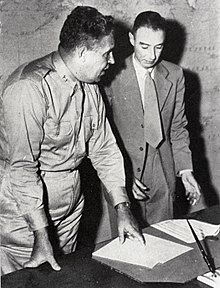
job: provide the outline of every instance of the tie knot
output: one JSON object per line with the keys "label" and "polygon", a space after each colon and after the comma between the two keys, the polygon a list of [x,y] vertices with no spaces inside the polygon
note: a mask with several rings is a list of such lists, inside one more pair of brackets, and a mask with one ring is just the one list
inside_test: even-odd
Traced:
{"label": "tie knot", "polygon": [[151,75],[152,71],[146,70],[145,77],[150,77],[152,80],[152,73]]}

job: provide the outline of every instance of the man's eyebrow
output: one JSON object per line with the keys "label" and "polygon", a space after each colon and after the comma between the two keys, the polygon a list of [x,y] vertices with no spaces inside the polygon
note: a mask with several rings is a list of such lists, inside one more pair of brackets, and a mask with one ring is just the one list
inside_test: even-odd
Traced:
{"label": "man's eyebrow", "polygon": [[[151,46],[151,44],[144,42],[140,41],[139,43],[142,45]],[[164,42],[160,42],[162,43],[159,43],[153,46],[165,45],[164,44]]]}
{"label": "man's eyebrow", "polygon": [[105,54],[109,53],[113,51],[115,47],[113,47],[109,49],[103,54]]}
{"label": "man's eyebrow", "polygon": [[150,46],[151,45],[145,42],[140,41],[139,43],[142,45],[146,45]]}

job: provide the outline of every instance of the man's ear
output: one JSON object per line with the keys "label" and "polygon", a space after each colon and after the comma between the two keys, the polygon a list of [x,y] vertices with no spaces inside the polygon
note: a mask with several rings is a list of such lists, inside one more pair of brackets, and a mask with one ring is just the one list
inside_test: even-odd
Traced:
{"label": "man's ear", "polygon": [[130,31],[129,33],[129,40],[132,46],[134,46],[134,36]]}
{"label": "man's ear", "polygon": [[89,49],[85,46],[81,46],[77,48],[77,53],[79,58],[80,58],[84,61],[86,54],[88,50]]}

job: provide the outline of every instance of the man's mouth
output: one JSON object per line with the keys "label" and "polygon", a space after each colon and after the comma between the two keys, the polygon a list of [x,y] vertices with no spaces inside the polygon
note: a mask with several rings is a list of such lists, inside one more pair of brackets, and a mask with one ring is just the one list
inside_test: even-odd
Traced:
{"label": "man's mouth", "polygon": [[102,77],[109,68],[109,65],[105,68],[104,68],[100,74]]}
{"label": "man's mouth", "polygon": [[154,63],[154,61],[152,61],[144,60],[145,63],[149,65],[153,65]]}

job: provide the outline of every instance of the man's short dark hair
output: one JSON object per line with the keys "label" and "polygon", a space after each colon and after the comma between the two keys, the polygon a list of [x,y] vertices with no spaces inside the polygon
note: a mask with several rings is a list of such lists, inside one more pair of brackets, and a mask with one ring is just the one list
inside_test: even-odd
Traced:
{"label": "man's short dark hair", "polygon": [[109,35],[113,32],[114,28],[113,17],[111,16],[107,16],[102,14],[96,9],[92,7],[86,6],[77,6],[68,16],[61,30],[60,37],[60,44],[65,51],[67,52],[74,49],[79,46],[83,46],[85,45],[88,49],[92,49],[95,43],[99,42],[102,38]]}
{"label": "man's short dark hair", "polygon": [[145,11],[138,14],[138,15],[135,20],[134,23],[132,30],[133,35],[135,34],[137,30],[141,27],[145,27],[150,28],[156,31],[159,30],[161,30],[165,32],[166,34],[166,20],[158,13],[154,11]]}

